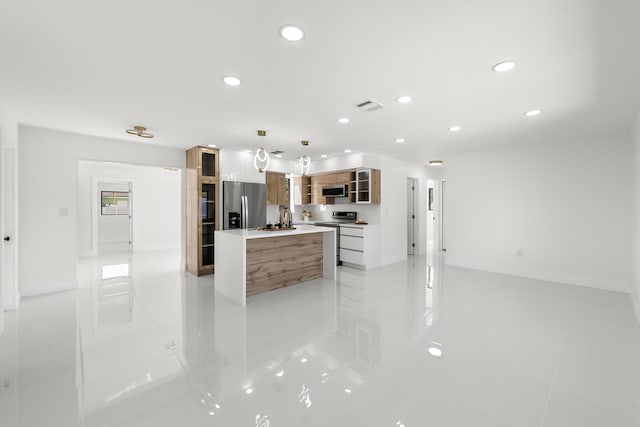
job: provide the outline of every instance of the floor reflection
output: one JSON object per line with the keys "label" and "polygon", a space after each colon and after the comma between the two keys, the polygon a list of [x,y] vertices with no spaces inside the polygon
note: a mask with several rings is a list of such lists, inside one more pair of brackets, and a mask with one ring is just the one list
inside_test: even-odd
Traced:
{"label": "floor reflection", "polygon": [[[0,425],[10,427],[41,425],[90,426],[227,426],[424,425],[425,419],[440,425],[539,425],[546,402],[553,408],[551,420],[573,420],[576,395],[606,403],[588,413],[596,419],[605,414],[617,425],[633,425],[640,417],[631,404],[640,398],[633,386],[640,383],[635,354],[640,354],[640,341],[628,302],[616,294],[446,267],[441,257],[412,257],[405,261],[368,272],[340,267],[337,281],[320,279],[251,297],[244,308],[215,293],[214,276],[195,277],[182,272],[177,250],[135,254],[110,254],[82,260],[79,266],[80,290],[26,300],[19,313],[6,314],[5,332],[0,336],[0,371],[3,387],[0,397]],[[608,351],[594,346],[593,342],[606,342]],[[587,370],[603,388],[594,387]],[[547,425],[573,425],[568,422]]]}

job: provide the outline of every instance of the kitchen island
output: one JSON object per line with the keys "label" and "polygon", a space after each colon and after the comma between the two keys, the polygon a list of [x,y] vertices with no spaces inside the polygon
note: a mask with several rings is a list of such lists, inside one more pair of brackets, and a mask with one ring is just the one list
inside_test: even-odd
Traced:
{"label": "kitchen island", "polygon": [[336,233],[334,228],[305,225],[300,225],[294,230],[264,231],[240,229],[219,231],[215,232],[216,249],[215,254],[215,290],[241,305],[246,305],[246,297],[322,277],[335,280],[337,275],[336,268]]}

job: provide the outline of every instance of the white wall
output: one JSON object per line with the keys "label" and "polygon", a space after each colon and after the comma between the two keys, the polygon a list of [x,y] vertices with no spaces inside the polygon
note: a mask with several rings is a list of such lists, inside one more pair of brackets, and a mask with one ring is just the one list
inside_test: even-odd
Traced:
{"label": "white wall", "polygon": [[[17,308],[19,300],[18,283],[18,258],[17,254],[18,236],[17,230],[18,224],[17,181],[18,177],[17,152],[18,130],[17,123],[11,114],[4,106],[0,105],[0,237],[11,236],[11,243],[0,242],[0,332],[4,329],[3,316],[3,311]],[[7,167],[11,161],[13,167]]]}
{"label": "white wall", "polygon": [[[139,142],[134,139],[130,142],[121,141],[30,127],[19,127],[19,197],[20,222],[18,231],[20,236],[19,257],[20,291],[22,295],[32,295],[77,288],[76,263],[79,254],[77,230],[78,210],[78,196],[77,185],[79,160],[98,160],[164,167],[185,168],[185,150],[153,146],[153,142]],[[185,205],[184,196],[181,205]]]}
{"label": "white wall", "polygon": [[447,196],[447,264],[628,293],[631,267],[629,226],[631,222],[631,145],[626,137],[611,137],[589,141],[556,142],[453,157],[446,161]]}
{"label": "white wall", "polygon": [[[93,189],[97,182],[116,181],[105,185],[110,188],[128,191],[128,184],[122,181],[128,181],[133,183],[132,200],[133,248],[135,252],[143,251],[176,248],[181,246],[182,209],[181,192],[183,187],[180,170],[169,170],[162,168],[120,164],[121,165],[87,161],[80,161],[78,167],[78,250],[79,256],[95,255],[96,245],[92,243],[96,235],[92,227],[97,226],[97,234],[98,242],[107,242],[111,243],[129,241],[128,216],[99,216],[99,189],[97,194],[93,196]],[[96,206],[92,213],[92,204],[95,200]],[[98,220],[96,225],[94,214]],[[114,222],[122,222],[119,226]]]}
{"label": "white wall", "polygon": [[632,277],[631,296],[637,319],[640,323],[640,216],[640,124],[640,112],[636,120],[633,138],[633,186],[634,192],[633,197],[634,207],[633,211],[632,236],[632,271],[633,269]]}

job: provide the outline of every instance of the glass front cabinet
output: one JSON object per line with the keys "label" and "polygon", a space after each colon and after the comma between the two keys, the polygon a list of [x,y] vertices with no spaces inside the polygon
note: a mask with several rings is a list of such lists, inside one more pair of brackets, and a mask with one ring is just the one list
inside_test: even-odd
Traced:
{"label": "glass front cabinet", "polygon": [[186,270],[197,276],[214,273],[215,240],[214,235],[215,231],[219,229],[218,220],[219,160],[219,150],[200,146],[187,150],[187,203]]}

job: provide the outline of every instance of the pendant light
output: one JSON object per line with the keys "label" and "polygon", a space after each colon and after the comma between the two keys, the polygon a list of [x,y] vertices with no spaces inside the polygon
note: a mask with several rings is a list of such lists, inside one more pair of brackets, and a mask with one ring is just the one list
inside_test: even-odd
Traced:
{"label": "pendant light", "polygon": [[[305,154],[299,158],[299,162],[302,176],[306,176],[308,174],[310,167],[311,162],[311,158],[307,155]],[[302,140],[301,144],[305,147],[309,145],[308,141]]]}
{"label": "pendant light", "polygon": [[[269,165],[270,159],[268,152],[261,146],[256,152],[254,159],[254,166],[258,172],[262,173],[267,170]],[[258,130],[257,132],[258,136],[263,137],[267,136],[265,130]]]}

